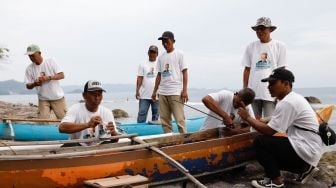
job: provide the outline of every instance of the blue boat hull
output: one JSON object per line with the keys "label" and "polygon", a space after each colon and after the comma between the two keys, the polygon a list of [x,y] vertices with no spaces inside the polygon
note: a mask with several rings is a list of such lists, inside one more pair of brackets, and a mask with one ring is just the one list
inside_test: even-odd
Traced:
{"label": "blue boat hull", "polygon": [[[38,141],[59,140],[65,140],[69,139],[69,134],[59,133],[57,124],[39,124],[19,123],[13,122],[12,125],[14,134],[15,135],[11,134],[11,129],[7,123],[0,123],[0,139],[22,141]],[[161,125],[156,125],[145,123],[128,123],[126,124],[122,124],[118,125],[119,129],[124,133],[129,134],[136,133],[141,136],[161,134],[164,133]],[[198,131],[203,124],[206,117],[200,117],[198,118],[194,118],[186,120],[187,128],[187,132],[194,132]],[[175,122],[173,122],[173,128],[174,132],[178,132],[177,126]]]}

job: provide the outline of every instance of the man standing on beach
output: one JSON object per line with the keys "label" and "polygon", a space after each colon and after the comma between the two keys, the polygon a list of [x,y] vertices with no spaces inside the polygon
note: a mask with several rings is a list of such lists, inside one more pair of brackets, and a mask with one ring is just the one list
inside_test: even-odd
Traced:
{"label": "man standing on beach", "polygon": [[[303,184],[309,181],[318,171],[317,165],[322,155],[322,140],[318,133],[319,125],[315,112],[305,98],[298,94],[292,91],[292,86],[295,79],[291,71],[281,68],[273,70],[269,77],[261,80],[263,82],[268,82],[268,88],[272,97],[276,97],[279,101],[276,106],[273,114],[270,120],[267,124],[261,121],[256,120],[250,116],[243,104],[239,109],[238,113],[242,119],[246,121],[256,130],[262,134],[257,136],[254,141],[254,147],[256,151],[258,162],[264,167],[265,173],[265,177],[259,180],[252,180],[252,186],[258,188],[265,187],[284,187],[284,180],[280,173],[280,169],[299,174],[300,175],[296,182]],[[284,137],[274,136],[277,132],[281,133],[286,132],[288,136]]]}
{"label": "man standing on beach", "polygon": [[103,92],[105,92],[100,82],[94,80],[90,80],[85,84],[83,93],[84,103],[79,103],[72,106],[66,114],[67,115],[63,118],[59,127],[59,131],[62,133],[67,133],[71,134],[71,139],[85,139],[94,137],[98,138],[106,133],[110,134],[111,136],[115,136],[118,134],[116,130],[114,117],[112,111],[100,105],[103,98]]}
{"label": "man standing on beach", "polygon": [[274,100],[270,95],[267,89],[267,84],[260,81],[263,78],[267,76],[271,73],[273,69],[287,66],[286,57],[286,50],[285,46],[282,42],[272,39],[270,35],[277,27],[272,25],[270,18],[264,17],[260,17],[257,21],[256,25],[251,27],[256,33],[259,40],[251,43],[247,46],[245,53],[243,57],[242,64],[245,68],[243,74],[243,86],[244,88],[248,87],[254,90],[256,94],[255,100],[252,104],[253,110],[257,119],[263,117],[267,117],[271,116],[275,108],[275,104]]}
{"label": "man standing on beach", "polygon": [[180,51],[174,48],[175,39],[174,38],[174,34],[169,31],[165,31],[162,35],[158,40],[162,40],[162,44],[166,51],[159,57],[157,65],[157,69],[158,73],[156,78],[152,99],[156,101],[157,93],[159,94],[160,112],[160,118],[164,132],[169,133],[173,131],[172,122],[171,116],[173,115],[175,119],[180,133],[187,133],[184,112],[184,103],[188,101],[187,86],[188,78],[187,65],[184,59],[184,54]]}
{"label": "man standing on beach", "polygon": [[[255,95],[254,91],[249,88],[244,88],[239,91],[234,93],[230,91],[226,90],[222,90],[216,93],[212,93],[207,95],[208,96],[203,97],[202,101],[206,107],[210,110],[209,115],[206,119],[203,126],[199,129],[201,131],[213,128],[222,127],[226,127],[233,128],[235,124],[243,124],[244,122],[237,113],[242,101],[247,107],[250,115],[254,118],[253,110],[250,104],[253,102]],[[222,119],[222,121],[219,120]]]}
{"label": "man standing on beach", "polygon": [[29,57],[32,62],[26,69],[25,74],[25,83],[27,89],[31,89],[36,88],[39,100],[38,105],[38,118],[46,119],[50,118],[51,109],[55,114],[58,119],[62,119],[66,112],[66,106],[64,97],[64,93],[60,85],[59,80],[64,79],[64,73],[56,62],[52,59],[46,59],[42,57],[41,52],[39,46],[33,44],[28,47],[26,53]]}
{"label": "man standing on beach", "polygon": [[153,45],[149,47],[148,54],[148,61],[145,62],[139,65],[136,86],[136,97],[139,101],[139,110],[137,120],[138,123],[142,123],[146,122],[149,108],[151,105],[152,115],[152,121],[157,121],[159,117],[159,101],[154,101],[151,99],[151,95],[152,95],[155,83],[155,79],[157,75],[157,73],[156,69],[157,63],[156,59],[158,55],[158,47]]}

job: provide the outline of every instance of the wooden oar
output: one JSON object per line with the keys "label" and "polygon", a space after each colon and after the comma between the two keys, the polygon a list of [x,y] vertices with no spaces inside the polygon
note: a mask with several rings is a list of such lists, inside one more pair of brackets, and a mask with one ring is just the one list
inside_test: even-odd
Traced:
{"label": "wooden oar", "polygon": [[[166,160],[172,165],[175,167],[181,172],[188,178],[193,182],[199,187],[204,188],[206,188],[207,187],[200,182],[193,176],[191,175],[187,169],[178,162],[162,151],[158,148],[153,146],[150,146],[146,148],[156,153],[160,156],[164,158]],[[147,143],[138,137],[132,137],[131,139],[135,142],[139,143],[140,144],[145,144]]]}
{"label": "wooden oar", "polygon": [[8,141],[0,141],[0,147],[3,146],[18,146],[37,145],[48,145],[61,144],[78,143],[91,142],[100,141],[117,139],[122,138],[131,138],[137,136],[137,134],[120,134],[122,135],[112,136],[108,138],[96,138],[84,139],[66,140],[48,141],[30,141],[26,142]]}

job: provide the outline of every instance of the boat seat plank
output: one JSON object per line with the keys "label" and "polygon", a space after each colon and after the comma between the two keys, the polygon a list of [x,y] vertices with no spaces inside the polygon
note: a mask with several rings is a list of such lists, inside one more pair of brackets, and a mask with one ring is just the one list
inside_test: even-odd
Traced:
{"label": "boat seat plank", "polygon": [[120,176],[107,178],[97,179],[84,181],[84,185],[88,187],[107,187],[111,188],[122,187],[129,185],[134,188],[135,187],[142,188],[146,188],[148,187],[149,179],[146,177],[139,175],[132,176],[128,175],[123,175],[125,176]]}

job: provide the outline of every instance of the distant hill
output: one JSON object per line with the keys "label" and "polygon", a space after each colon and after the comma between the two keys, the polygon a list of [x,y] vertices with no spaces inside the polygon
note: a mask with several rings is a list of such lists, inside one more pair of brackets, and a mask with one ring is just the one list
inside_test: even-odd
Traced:
{"label": "distant hill", "polygon": [[0,81],[0,95],[20,94],[31,94],[37,92],[34,90],[30,90],[26,89],[25,84],[23,82],[19,82],[14,80],[8,80],[6,81]]}
{"label": "distant hill", "polygon": [[[22,94],[35,94],[36,90],[34,89],[30,90],[26,89],[25,85],[23,82],[19,82],[15,80],[7,80],[5,81],[0,81],[0,95]],[[104,88],[109,92],[123,92],[134,91],[135,89],[135,85],[129,84],[103,84]],[[81,93],[83,90],[83,86],[79,85],[70,85],[66,86],[62,86],[63,89],[65,93]]]}

